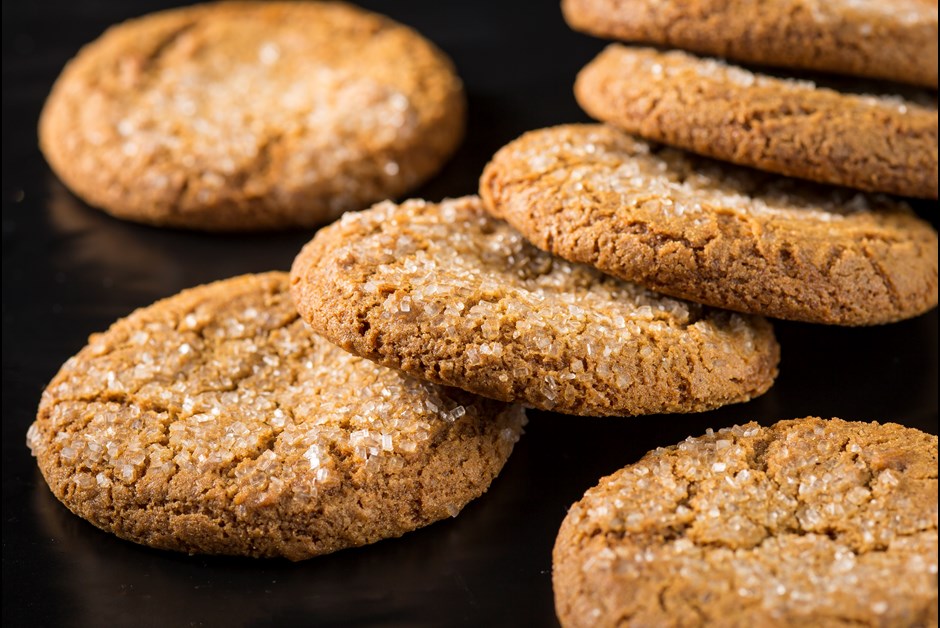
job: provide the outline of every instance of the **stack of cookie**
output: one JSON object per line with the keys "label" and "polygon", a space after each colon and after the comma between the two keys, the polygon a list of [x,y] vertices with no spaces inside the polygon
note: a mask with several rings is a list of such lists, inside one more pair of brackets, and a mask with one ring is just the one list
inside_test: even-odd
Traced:
{"label": "stack of cookie", "polygon": [[[73,511],[124,538],[167,549],[299,559],[396,535],[450,515],[484,492],[509,455],[525,420],[523,406],[589,416],[699,412],[760,396],[774,383],[780,352],[767,316],[829,324],[870,325],[916,316],[937,304],[937,234],[901,201],[861,190],[936,197],[936,107],[836,94],[811,85],[761,77],[688,55],[616,47],[583,72],[576,91],[587,108],[616,126],[575,125],[530,132],[499,151],[482,174],[479,197],[378,204],[324,227],[295,259],[291,272],[239,277],[192,289],[136,312],[92,340],[49,384],[27,439],[51,488]],[[856,618],[847,610],[873,587],[856,587],[859,572],[877,582],[894,569],[922,573],[936,547],[936,439],[901,427],[805,419],[765,428],[747,424],[661,450],[604,481],[568,514],[555,550],[558,614],[566,625],[689,622],[728,617],[735,603],[760,609],[750,615],[770,622],[794,620],[790,604],[823,580],[831,590],[804,617]],[[228,174],[200,165],[201,178],[172,174],[187,159],[208,160],[217,143],[166,141],[170,120],[147,108],[170,93],[170,111],[213,112],[212,99],[186,104],[194,70],[228,68],[226,27],[255,43],[260,64],[278,64],[281,45],[243,36],[260,19],[267,37],[308,24],[329,41],[345,26],[357,37],[316,51],[333,59],[391,45],[408,54],[415,34],[344,6],[271,3],[188,9],[112,31],[67,70],[43,117],[43,146],[65,180],[111,212],[158,224],[225,230],[315,223],[372,198],[394,195],[431,172],[456,143],[453,124],[441,125],[439,104],[457,102],[454,80],[432,80],[436,72],[379,70],[362,80],[363,58],[322,74],[339,103],[366,102],[365,121],[398,120],[402,136],[347,122],[341,103],[322,104],[333,152],[292,150],[319,134],[289,120],[258,122],[253,111],[196,125],[234,141],[257,121],[261,146]],[[99,92],[91,101],[105,128],[73,124],[84,90],[100,89],[103,62],[130,89]],[[928,621],[931,584],[928,574],[887,620]],[[167,176],[151,186],[101,169],[101,163],[144,165]],[[626,132],[774,172],[769,174],[650,143]],[[257,77],[237,74],[216,96],[226,98]],[[302,177],[312,160],[334,177]],[[795,565],[807,553],[826,568],[802,570]],[[857,187],[835,188],[784,177],[779,173]],[[843,133],[878,120],[880,133]],[[127,47],[144,50],[140,58],[112,53]],[[111,132],[126,136],[119,150],[111,145]],[[567,3],[569,16],[591,3]],[[395,87],[379,80],[405,76]]]}
{"label": "stack of cookie", "polygon": [[[610,126],[575,125],[530,132],[502,149],[487,167],[480,184],[485,208],[509,222],[541,249],[669,295],[746,313],[825,324],[874,325],[916,316],[937,304],[937,235],[906,203],[885,194],[937,199],[937,95],[894,85],[890,96],[864,95],[873,86],[836,77],[809,81],[761,74],[695,53],[798,70],[826,71],[937,88],[937,3],[767,3],[657,0],[564,0],[564,13],[571,26],[595,35],[683,49],[670,51],[611,45],[578,75],[574,92],[583,109]],[[714,432],[650,454],[602,481],[568,512],[555,544],[553,580],[558,617],[565,626],[847,623],[882,625],[937,625],[936,438],[898,426],[806,419],[761,428],[754,424]],[[883,589],[886,581],[905,582],[904,590]]]}
{"label": "stack of cookie", "polygon": [[[590,115],[643,137],[730,162],[772,172],[868,191],[937,199],[937,8],[934,2],[876,3],[807,3],[794,0],[778,0],[765,6],[739,1],[564,0],[565,17],[574,28],[595,35],[676,48],[669,51],[611,45],[582,71],[574,88],[579,102]],[[741,62],[765,65],[792,72],[808,70],[838,74],[841,78],[814,74],[819,83],[756,73],[717,59],[701,58],[682,50]],[[861,78],[886,79],[932,90],[873,83]],[[866,91],[892,92],[884,97],[866,96]]]}
{"label": "stack of cookie", "polygon": [[[868,96],[825,88],[807,81],[773,77],[680,51],[663,51],[612,44],[579,74],[574,90],[581,106],[610,126],[567,126],[531,132],[501,150],[485,170],[480,192],[489,211],[507,220],[540,248],[663,293],[737,311],[802,321],[844,325],[872,325],[904,319],[927,311],[937,304],[937,242],[935,230],[915,216],[906,203],[874,192],[937,199],[937,106],[935,94]],[[800,10],[754,8],[747,3],[568,0],[563,7],[571,25],[591,33],[723,54],[740,60],[822,70],[834,70],[937,86],[937,55],[922,53],[937,45],[937,7],[912,3],[908,10],[894,12],[870,5],[837,10],[820,6],[816,22]],[[882,58],[894,56],[909,63],[895,74],[887,73]],[[816,55],[793,47],[798,34],[823,50]],[[825,42],[849,38],[852,48],[833,49]],[[773,173],[842,187],[817,185]]]}

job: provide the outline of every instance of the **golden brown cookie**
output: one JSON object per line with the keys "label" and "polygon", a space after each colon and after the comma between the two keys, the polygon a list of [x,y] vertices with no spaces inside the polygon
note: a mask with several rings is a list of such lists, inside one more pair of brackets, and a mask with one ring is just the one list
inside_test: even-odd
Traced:
{"label": "golden brown cookie", "polygon": [[937,234],[929,224],[918,219],[907,205],[879,195],[867,196],[841,188],[829,188],[733,166],[645,142],[616,129],[598,125],[569,125],[529,132],[500,150],[486,168],[481,181],[481,195],[488,210],[509,222],[537,246],[571,261],[591,264],[605,272],[667,294],[733,310],[802,321],[846,325],[868,325],[895,321],[922,313],[937,305]]}
{"label": "golden brown cookie", "polygon": [[651,49],[611,45],[580,72],[574,89],[579,103],[590,115],[641,136],[715,158],[776,173],[865,190],[936,199],[938,192],[938,117],[936,96],[922,96],[920,103],[896,97],[851,94],[820,87],[812,82],[762,76],[720,61],[695,57],[680,51],[661,52]]}
{"label": "golden brown cookie", "polygon": [[68,64],[53,89],[40,120],[40,145],[53,169],[78,196],[120,218],[164,226],[231,231],[315,225],[378,200],[404,194],[437,171],[462,138],[465,113],[463,89],[449,59],[416,32],[379,15],[337,2],[228,2],[155,13],[111,28]]}
{"label": "golden brown cookie", "polygon": [[292,292],[300,314],[317,332],[350,351],[421,378],[498,399],[571,414],[594,415],[626,415],[699,411],[749,399],[768,390],[776,375],[779,351],[770,325],[763,319],[714,310],[662,296],[603,274],[587,266],[569,263],[534,248],[512,227],[489,216],[475,196],[433,204],[422,201],[380,204],[364,212],[348,214],[340,221],[320,231],[295,260],[291,273]]}
{"label": "golden brown cookie", "polygon": [[467,503],[483,493],[504,464],[520,434],[524,410],[420,381],[349,354],[311,333],[298,316],[290,298],[286,272],[243,276],[191,289],[137,311],[90,339],[88,346],[63,366],[44,392],[36,421],[29,430],[28,443],[53,493],[76,514],[122,538],[158,548],[198,553],[285,557],[297,560],[402,534],[457,513]]}
{"label": "golden brown cookie", "polygon": [[938,513],[937,437],[898,425],[804,418],[761,428],[755,423],[724,429],[650,452],[639,461],[603,479],[569,510],[557,538],[553,555],[553,580],[557,614],[564,627],[645,626],[937,626]]}
{"label": "golden brown cookie", "polygon": [[774,0],[758,2],[746,0],[563,0],[562,5],[566,21],[575,29],[598,36],[662,45],[763,65],[812,70],[891,80],[936,88],[938,84],[938,13],[936,0],[866,0]]}

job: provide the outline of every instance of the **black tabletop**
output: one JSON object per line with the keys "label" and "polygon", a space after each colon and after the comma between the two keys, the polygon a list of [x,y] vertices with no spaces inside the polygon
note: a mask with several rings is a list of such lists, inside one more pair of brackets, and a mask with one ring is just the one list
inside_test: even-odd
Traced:
{"label": "black tabletop", "polygon": [[[3,626],[287,626],[552,626],[551,547],[566,509],[603,476],[640,458],[647,450],[716,428],[755,419],[762,423],[808,415],[897,422],[937,434],[937,311],[891,326],[851,329],[781,322],[775,325],[783,354],[779,379],[769,393],[752,402],[698,415],[595,419],[531,412],[526,434],[489,492],[456,517],[394,540],[297,563],[183,555],[153,550],[116,539],[71,514],[51,495],[24,444],[42,389],[61,364],[85,344],[87,336],[133,310],[190,286],[247,272],[287,268],[312,231],[230,236],[155,229],[115,220],[77,200],[53,175],[39,153],[35,131],[40,107],[63,63],[110,24],[163,7],[160,2],[85,1],[3,3],[2,283],[3,343]],[[574,102],[571,87],[576,73],[605,43],[568,30],[554,1],[490,0],[457,3],[416,0],[384,2],[363,3],[420,30],[455,60],[469,94],[469,132],[461,150],[440,175],[415,194],[432,200],[474,192],[482,167],[498,148],[528,129],[587,119]],[[936,225],[937,203],[918,203],[917,210]]]}

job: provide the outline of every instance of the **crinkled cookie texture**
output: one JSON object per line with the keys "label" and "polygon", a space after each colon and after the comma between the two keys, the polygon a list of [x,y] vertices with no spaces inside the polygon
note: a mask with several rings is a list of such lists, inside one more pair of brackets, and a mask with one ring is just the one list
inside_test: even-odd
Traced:
{"label": "crinkled cookie texture", "polygon": [[867,325],[891,322],[921,314],[937,305],[937,233],[905,204],[880,195],[864,195],[839,188],[828,188],[734,166],[645,142],[616,129],[598,125],[569,125],[529,132],[500,150],[486,168],[481,181],[481,195],[488,210],[509,222],[537,246],[571,261],[591,264],[605,272],[667,294],[733,310],[793,320],[844,325]]}
{"label": "crinkled cookie texture", "polygon": [[563,627],[642,626],[937,626],[938,587],[937,437],[897,425],[807,418],[761,427],[754,423],[728,428],[648,453],[643,459],[605,478],[570,509],[557,538],[553,555],[553,580],[557,613]]}
{"label": "crinkled cookie texture", "polygon": [[938,189],[938,114],[935,94],[914,101],[895,96],[857,95],[820,87],[811,82],[769,77],[712,59],[703,59],[678,51],[661,52],[651,49],[611,45],[581,71],[574,88],[579,103],[590,115],[641,136],[715,158],[776,173],[863,190],[937,199]]}
{"label": "crinkled cookie texture", "polygon": [[655,44],[762,65],[811,70],[891,80],[936,88],[938,84],[938,12],[936,0],[775,0],[757,2],[750,0],[563,0],[562,5],[566,21],[575,29],[598,36]]}
{"label": "crinkled cookie texture", "polygon": [[379,15],[337,2],[224,2],[156,13],[115,26],[85,48],[68,64],[52,90],[40,120],[40,146],[54,170],[77,195],[117,217],[163,226],[232,231],[314,225],[414,188],[438,170],[462,139],[465,115],[464,91],[449,59],[416,32]]}
{"label": "crinkled cookie texture", "polygon": [[320,231],[295,260],[291,273],[292,290],[299,312],[315,331],[350,351],[427,380],[461,388],[485,396],[570,414],[621,415],[700,411],[750,399],[767,391],[776,375],[780,351],[767,320],[707,308],[662,296],[603,274],[587,266],[570,263],[535,249],[511,226],[486,214],[476,196],[433,204],[421,201],[382,203],[364,212],[346,214],[340,221]]}
{"label": "crinkled cookie texture", "polygon": [[117,536],[157,548],[188,552],[302,559],[399,535],[459,512],[465,504],[483,493],[502,467],[521,433],[524,410],[417,380],[350,354],[310,333],[291,303],[286,272],[243,276],[191,289],[137,311],[91,339],[88,346],[66,363],[44,392],[36,421],[28,431],[28,443],[53,493],[73,512]]}

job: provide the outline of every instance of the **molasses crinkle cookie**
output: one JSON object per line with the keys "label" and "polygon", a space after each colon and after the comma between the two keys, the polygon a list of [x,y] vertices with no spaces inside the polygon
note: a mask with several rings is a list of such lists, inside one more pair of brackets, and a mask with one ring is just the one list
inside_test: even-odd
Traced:
{"label": "molasses crinkle cookie", "polygon": [[418,33],[379,15],[341,3],[301,2],[220,2],[152,14],[114,27],[84,49],[68,64],[52,90],[40,120],[40,146],[54,170],[78,196],[118,217],[163,226],[232,231],[315,225],[378,200],[403,194],[434,174],[456,148],[463,134],[465,111],[463,89],[450,61]]}
{"label": "molasses crinkle cookie", "polygon": [[825,88],[809,81],[778,78],[751,72],[714,59],[703,59],[678,51],[661,52],[650,49],[611,45],[580,72],[574,89],[579,103],[590,115],[646,138],[737,164],[829,184],[846,186],[868,191],[937,199],[938,189],[938,116],[936,94],[911,93],[908,98],[859,94]]}
{"label": "molasses crinkle cookie", "polygon": [[553,553],[553,580],[557,614],[564,627],[721,625],[726,626],[937,626],[938,513],[937,437],[898,425],[806,418],[764,427],[751,423],[688,439],[676,446],[656,449],[637,462],[605,478],[569,510],[558,535]]}
{"label": "molasses crinkle cookie", "polygon": [[315,331],[352,352],[427,380],[461,388],[488,397],[571,414],[624,415],[699,411],[749,399],[767,391],[776,376],[779,350],[769,323],[763,319],[721,311],[659,295],[581,264],[572,264],[533,247],[515,229],[485,213],[477,196],[434,203],[410,200],[400,205],[385,202],[363,212],[346,214],[342,220],[320,231],[296,258],[291,272],[292,290],[299,311]]}
{"label": "molasses crinkle cookie", "polygon": [[471,500],[482,494],[503,466],[522,430],[523,409],[419,381],[350,354],[309,332],[290,300],[286,273],[241,276],[189,290],[137,311],[91,339],[88,346],[65,364],[44,392],[37,418],[28,433],[28,443],[53,493],[73,512],[117,536],[157,548],[199,553],[286,557],[295,560],[396,536],[457,513]]}
{"label": "molasses crinkle cookie", "polygon": [[720,56],[748,63],[884,79],[936,88],[938,84],[938,13],[936,0],[769,0],[758,2],[751,0],[562,0],[565,19],[575,29],[599,36],[685,49],[702,54]]}
{"label": "molasses crinkle cookie", "polygon": [[937,233],[904,203],[881,195],[865,195],[841,188],[825,187],[727,164],[644,141],[615,128],[598,125],[568,125],[529,132],[501,149],[486,167],[479,188],[487,209],[510,223],[535,245],[571,261],[591,264],[603,271],[669,295],[738,311],[800,321],[845,325],[872,325],[900,320],[924,313],[937,305]]}

